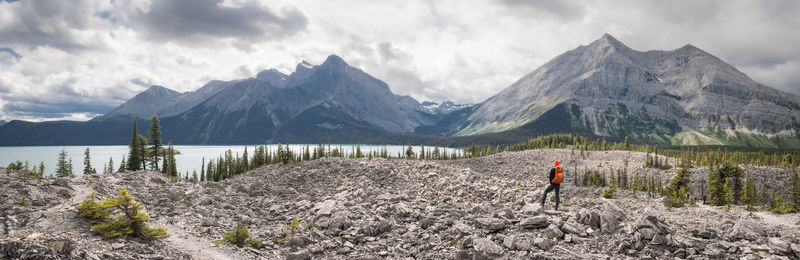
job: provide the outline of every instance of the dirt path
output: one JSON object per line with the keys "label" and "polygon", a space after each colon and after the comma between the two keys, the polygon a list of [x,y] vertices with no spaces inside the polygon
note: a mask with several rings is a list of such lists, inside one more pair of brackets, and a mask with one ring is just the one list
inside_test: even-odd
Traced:
{"label": "dirt path", "polygon": [[155,224],[159,227],[166,227],[171,236],[164,240],[168,245],[184,253],[189,255],[194,259],[235,259],[221,251],[205,238],[202,238],[194,236],[185,231],[167,223],[164,223],[160,221],[156,221]]}
{"label": "dirt path", "polygon": [[72,185],[73,190],[72,195],[69,199],[61,203],[46,210],[48,212],[61,212],[74,210],[76,206],[91,196],[92,190],[91,188],[85,185]]}

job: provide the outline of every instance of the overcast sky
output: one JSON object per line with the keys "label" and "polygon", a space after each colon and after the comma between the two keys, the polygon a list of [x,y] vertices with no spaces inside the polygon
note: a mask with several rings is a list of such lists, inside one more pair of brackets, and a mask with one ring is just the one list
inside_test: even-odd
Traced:
{"label": "overcast sky", "polygon": [[275,68],[289,74],[302,59],[318,65],[330,54],[337,54],[349,63],[386,82],[396,94],[409,95],[420,101],[452,100],[459,103],[481,102],[557,55],[600,38],[606,31],[635,50],[672,50],[689,43],[717,56],[763,84],[800,95],[800,1],[640,1],[451,0],[433,1],[180,0],[0,0],[0,119],[51,120],[61,119],[86,120],[109,111],[151,85],[157,84],[179,91],[193,91],[212,79],[228,80],[251,77],[264,69]]}

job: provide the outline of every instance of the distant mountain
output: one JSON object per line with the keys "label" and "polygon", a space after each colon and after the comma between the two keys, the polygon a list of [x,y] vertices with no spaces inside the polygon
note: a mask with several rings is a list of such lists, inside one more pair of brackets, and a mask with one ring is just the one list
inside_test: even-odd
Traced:
{"label": "distant mountain", "polygon": [[[420,104],[412,98],[393,94],[387,84],[356,68],[350,66],[338,56],[331,55],[321,65],[313,65],[305,61],[297,65],[296,71],[288,75],[273,69],[261,72],[254,78],[231,81],[212,81],[196,91],[181,93],[159,86],[153,86],[108,113],[85,124],[74,122],[52,122],[45,124],[18,122],[11,127],[0,128],[0,145],[46,144],[56,144],[67,141],[64,135],[45,136],[37,135],[39,139],[25,138],[39,132],[49,132],[43,128],[56,129],[82,136],[94,134],[85,126],[90,124],[101,125],[107,130],[110,122],[116,122],[114,131],[123,131],[131,126],[133,116],[147,121],[153,113],[160,116],[164,139],[183,144],[224,144],[277,142],[302,139],[308,142],[317,142],[317,135],[330,136],[349,136],[340,133],[356,131],[367,132],[374,130],[381,133],[412,133],[418,126],[434,124],[434,117],[420,110]],[[100,139],[91,142],[105,144],[121,140]],[[84,131],[73,132],[74,127]]]}
{"label": "distant mountain", "polygon": [[0,125],[6,124],[7,122],[8,121],[0,120]]}
{"label": "distant mountain", "polygon": [[[766,146],[800,145],[796,140],[800,129],[800,96],[776,90],[754,81],[744,74],[716,57],[690,45],[671,51],[652,51],[642,52],[631,49],[610,35],[606,34],[587,46],[581,46],[558,56],[517,81],[500,93],[479,104],[455,135],[467,135],[496,132],[520,127],[534,122],[549,111],[556,109],[564,112],[557,120],[570,122],[567,129],[551,129],[552,132],[579,132],[602,136],[621,138],[627,136],[643,142],[674,144],[736,144]],[[539,121],[539,124],[553,124]]]}
{"label": "distant mountain", "polygon": [[149,119],[152,115],[156,114],[162,117],[174,116],[184,112],[197,105],[220,91],[233,85],[239,82],[238,80],[234,81],[221,81],[215,80],[208,83],[196,91],[191,92],[181,93],[159,86],[152,86],[103,116],[99,117],[93,120],[105,120],[117,117],[125,117],[136,116],[134,117]]}
{"label": "distant mountain", "polygon": [[475,104],[457,104],[449,100],[444,102],[440,103],[429,101],[425,101],[420,104],[421,110],[427,112],[431,114],[442,114],[451,112],[455,110],[458,110],[473,106]]}
{"label": "distant mountain", "polygon": [[159,86],[152,86],[105,115],[86,122],[59,121],[36,123],[15,120],[0,126],[0,145],[48,145],[127,144],[133,116],[139,118],[140,133],[145,133],[150,115],[159,114],[164,141],[185,144],[316,143],[318,135],[338,143],[434,144],[439,145],[506,144],[524,141],[534,136],[555,133],[572,133],[595,138],[602,137],[618,141],[630,136],[635,142],[680,145],[702,144],[800,148],[800,96],[779,91],[754,81],[723,61],[691,45],[670,51],[635,51],[607,34],[590,44],[565,52],[526,75],[496,95],[477,105],[462,105],[451,102],[419,102],[408,96],[395,95],[384,82],[348,64],[340,57],[331,54],[320,66],[302,60],[289,75],[274,69],[262,71],[252,78],[229,81],[212,81],[195,91],[181,93]]}

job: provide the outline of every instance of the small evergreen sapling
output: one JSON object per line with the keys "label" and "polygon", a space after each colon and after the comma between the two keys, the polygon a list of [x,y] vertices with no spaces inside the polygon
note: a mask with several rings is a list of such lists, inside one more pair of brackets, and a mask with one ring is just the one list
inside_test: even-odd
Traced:
{"label": "small evergreen sapling", "polygon": [[211,241],[215,244],[219,244],[232,245],[239,247],[251,246],[257,244],[258,240],[250,238],[251,235],[248,229],[244,225],[243,227],[238,221],[233,231],[224,233],[222,235],[222,239],[218,241]]}
{"label": "small evergreen sapling", "polygon": [[150,239],[161,239],[169,236],[165,228],[152,228],[147,226],[145,222],[149,219],[148,215],[139,212],[139,209],[143,208],[135,198],[129,194],[128,190],[124,187],[119,190],[119,195],[115,197],[105,199],[99,202],[95,201],[94,196],[80,204],[77,208],[81,215],[91,220],[100,222],[100,224],[91,226],[91,230],[102,234],[105,238],[110,239],[126,236],[140,237]]}

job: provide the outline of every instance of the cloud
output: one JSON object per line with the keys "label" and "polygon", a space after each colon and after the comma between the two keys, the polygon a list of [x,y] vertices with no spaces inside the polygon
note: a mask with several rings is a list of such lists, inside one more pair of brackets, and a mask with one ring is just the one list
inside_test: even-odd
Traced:
{"label": "cloud", "polygon": [[0,117],[10,119],[81,118],[108,111],[152,85],[160,85],[179,91],[195,90],[211,80],[231,80],[251,76],[261,70],[273,68],[290,73],[303,58],[319,65],[330,53],[340,55],[349,63],[386,82],[394,93],[422,100],[443,101],[448,99],[461,103],[481,102],[561,53],[591,42],[607,32],[636,50],[671,50],[689,43],[717,56],[758,81],[775,88],[800,95],[800,34],[794,32],[800,27],[800,1],[784,0],[769,1],[723,0],[702,1],[612,0],[585,1],[507,0],[376,1],[364,0],[328,1],[302,0],[30,0],[0,2]]}
{"label": "cloud", "polygon": [[128,22],[135,28],[143,32],[148,39],[161,42],[174,41],[189,45],[202,44],[219,39],[231,39],[236,43],[247,45],[263,41],[279,40],[295,34],[305,29],[308,23],[308,18],[299,10],[291,6],[285,6],[278,11],[274,11],[258,2],[254,1],[246,1],[234,4],[226,4],[219,0],[171,0],[169,1],[153,1],[148,10],[137,9]]}
{"label": "cloud", "polygon": [[541,0],[498,0],[499,4],[505,8],[511,14],[529,19],[555,19],[561,21],[568,21],[580,19],[586,14],[586,8],[577,1],[542,0]]}
{"label": "cloud", "polygon": [[91,12],[92,8],[90,1],[86,0],[44,0],[40,1],[32,1],[0,2],[0,13],[4,18],[0,19],[0,44],[24,46],[30,48],[34,48],[42,46],[49,46],[66,50],[80,50],[92,47],[96,47],[103,44],[93,40],[95,35],[90,29]]}

